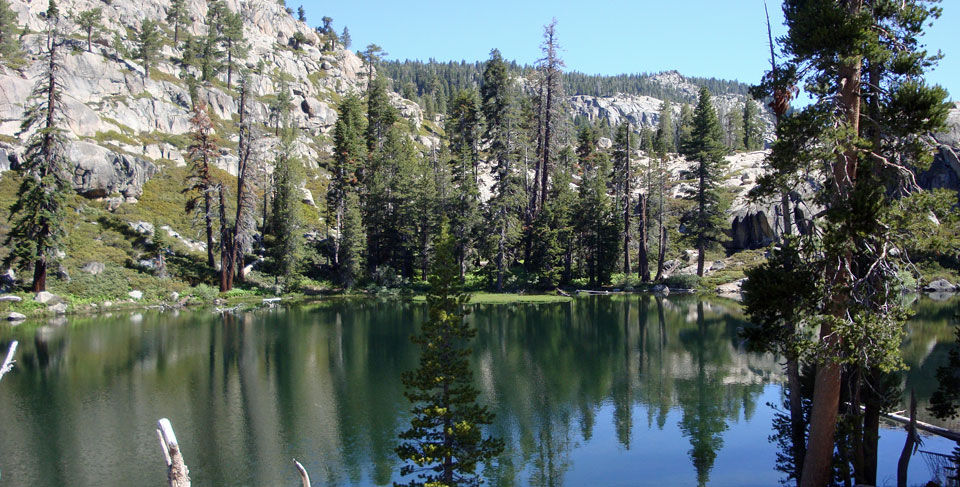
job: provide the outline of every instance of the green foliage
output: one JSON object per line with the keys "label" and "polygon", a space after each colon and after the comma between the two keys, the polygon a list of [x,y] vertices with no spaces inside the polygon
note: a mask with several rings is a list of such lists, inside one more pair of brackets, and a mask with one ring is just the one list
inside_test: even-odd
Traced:
{"label": "green foliage", "polygon": [[751,318],[751,324],[743,329],[741,334],[751,348],[758,351],[783,353],[788,357],[795,359],[801,355],[807,339],[802,324],[803,318],[816,310],[822,281],[822,273],[816,265],[806,260],[800,248],[801,240],[793,238],[784,240],[781,245],[770,249],[770,256],[767,261],[746,271],[747,280],[742,287],[744,309]]}
{"label": "green foliage", "polygon": [[189,17],[186,2],[186,0],[171,0],[170,7],[167,11],[166,21],[173,27],[174,35],[173,43],[174,48],[179,47],[180,35],[180,30],[181,26],[189,22]]}
{"label": "green foliage", "polygon": [[606,154],[595,152],[598,135],[593,129],[585,128],[579,132],[577,150],[580,163],[584,171],[580,186],[576,208],[576,223],[580,244],[586,254],[587,274],[591,287],[606,284],[619,263],[620,239],[622,233],[621,220],[607,192],[612,166]]}
{"label": "green foliage", "polygon": [[141,27],[137,35],[136,40],[137,48],[134,54],[136,58],[140,60],[144,68],[144,77],[148,77],[151,68],[156,60],[161,44],[159,25],[153,20],[148,18],[143,20]]}
{"label": "green foliage", "polygon": [[[71,188],[65,154],[66,134],[58,125],[62,110],[61,83],[57,76],[61,67],[58,49],[62,46],[54,28],[48,32],[45,68],[31,95],[35,102],[26,109],[21,124],[20,134],[34,131],[27,143],[22,162],[17,170],[21,179],[17,200],[10,207],[11,230],[4,241],[4,246],[12,248],[3,263],[7,266],[17,264],[21,270],[32,268],[34,272],[33,291],[45,291],[47,266],[50,261],[55,261],[65,235],[66,201]],[[55,4],[51,1],[48,13],[53,15]]]}
{"label": "green foliage", "polygon": [[350,49],[352,42],[352,38],[347,27],[345,26],[342,33],[340,37],[341,42],[343,45],[344,49]]}
{"label": "green foliage", "polygon": [[19,51],[20,43],[20,30],[17,15],[11,8],[10,3],[6,0],[0,0],[0,58],[8,59]]}
{"label": "green foliage", "polygon": [[270,232],[274,239],[270,252],[282,284],[289,289],[299,276],[303,249],[302,194],[301,189],[303,181],[303,163],[293,155],[293,134],[285,134],[278,149],[274,172],[274,189],[273,206],[271,214]]}
{"label": "green foliage", "polygon": [[700,277],[694,274],[675,274],[665,279],[664,282],[669,288],[678,289],[697,289],[700,282]]}
{"label": "green foliage", "polygon": [[704,254],[708,249],[717,245],[723,234],[721,230],[724,224],[724,207],[719,190],[725,148],[722,143],[722,134],[719,122],[712,104],[709,91],[703,88],[700,93],[700,99],[694,113],[689,137],[682,137],[684,142],[682,153],[697,163],[694,172],[697,178],[696,208],[685,215],[683,221],[688,230],[687,238],[694,243],[699,253],[698,264],[698,275],[703,276]]}
{"label": "green foliage", "polygon": [[752,151],[761,149],[763,145],[763,139],[762,126],[759,118],[758,109],[754,101],[749,99],[743,104],[742,119],[742,147],[748,151]]}
{"label": "green foliage", "polygon": [[[100,24],[102,20],[102,7],[98,7],[82,11],[75,16],[75,21],[85,34],[87,41],[87,52],[91,51],[91,47],[92,37],[95,30],[100,28]],[[0,19],[0,25],[2,25],[2,19]],[[0,11],[2,11],[2,6],[0,6]]]}
{"label": "green foliage", "polygon": [[455,241],[444,223],[437,239],[437,251],[430,278],[430,289],[427,295],[429,318],[423,325],[421,334],[412,339],[422,348],[418,369],[402,374],[406,396],[412,404],[411,428],[399,434],[401,443],[395,450],[402,461],[401,476],[415,475],[405,486],[435,486],[480,485],[477,467],[499,455],[504,449],[504,441],[483,435],[482,426],[492,424],[493,414],[485,407],[477,404],[478,391],[474,386],[469,364],[470,349],[465,344],[477,333],[464,319],[469,295],[463,292],[455,255]]}

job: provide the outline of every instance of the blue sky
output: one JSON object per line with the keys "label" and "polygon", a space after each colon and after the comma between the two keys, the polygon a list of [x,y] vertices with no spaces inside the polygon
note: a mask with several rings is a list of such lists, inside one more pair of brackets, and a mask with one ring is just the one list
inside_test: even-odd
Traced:
{"label": "blue sky", "polygon": [[[554,16],[558,21],[558,35],[567,69],[590,73],[611,74],[660,71],[674,69],[686,75],[735,79],[749,83],[755,83],[770,65],[763,0],[633,0],[554,1],[492,0],[472,2],[454,0],[407,2],[384,0],[341,0],[333,2],[305,0],[304,6],[310,25],[318,25],[322,16],[331,16],[338,33],[346,25],[350,30],[354,51],[374,42],[389,53],[388,59],[486,60],[491,48],[499,48],[505,58],[531,64],[539,58],[542,28]],[[955,101],[960,99],[960,5],[954,0],[943,2],[944,14],[927,33],[924,40],[931,51],[942,50],[946,57],[928,79],[947,88]],[[775,0],[768,0],[775,35],[784,33],[780,4]],[[289,7],[297,8],[296,0],[287,0]]]}

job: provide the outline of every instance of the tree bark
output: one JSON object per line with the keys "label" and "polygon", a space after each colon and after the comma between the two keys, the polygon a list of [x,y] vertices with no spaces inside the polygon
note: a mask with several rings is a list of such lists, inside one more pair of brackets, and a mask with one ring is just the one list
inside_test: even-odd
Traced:
{"label": "tree bark", "polygon": [[[624,209],[624,246],[623,251],[624,265],[623,270],[625,277],[628,277],[631,271],[630,254],[630,216],[632,210],[631,203],[631,190],[630,137],[630,125],[627,121],[627,130],[625,158]],[[641,263],[645,256],[645,229],[641,227],[640,236],[640,245],[641,275],[645,266]],[[643,201],[641,201],[641,210],[643,214],[642,218],[644,222],[646,209]]]}
{"label": "tree bark", "polygon": [[795,469],[794,473],[798,481],[802,476],[802,467],[804,460],[806,448],[805,421],[803,416],[799,366],[797,358],[787,358],[787,370],[789,394],[789,401],[791,417],[791,435]]}
{"label": "tree bark", "polygon": [[311,484],[309,476],[306,470],[301,463],[294,459],[293,458],[293,462],[301,478],[302,487],[311,487]]}
{"label": "tree bark", "polygon": [[168,487],[190,487],[191,483],[188,469],[184,461],[170,421],[165,418],[158,420],[157,432],[160,439],[161,446],[167,466]]}
{"label": "tree bark", "polygon": [[7,373],[12,369],[15,362],[14,358],[16,350],[18,346],[18,341],[15,340],[11,343],[6,356],[4,360],[0,365],[0,380],[2,380],[3,375]]}
{"label": "tree bark", "polygon": [[907,487],[907,476],[910,459],[917,442],[916,415],[916,400],[914,391],[911,389],[910,416],[910,422],[907,428],[907,433],[905,443],[898,462],[897,473],[897,487]]}
{"label": "tree bark", "polygon": [[[800,487],[820,487],[828,483],[832,469],[833,446],[837,420],[841,377],[841,367],[837,361],[829,356],[818,368],[815,383],[809,438]],[[856,58],[841,66],[838,71],[839,107],[852,134],[859,134],[860,104],[861,59]],[[857,181],[857,151],[855,147],[851,147],[838,154],[833,166],[832,175],[834,187],[833,207],[842,209]],[[850,268],[852,257],[848,251],[835,257],[839,261],[828,270],[827,281],[835,291],[827,308],[828,313],[841,319],[845,319],[848,297],[843,289],[848,279],[843,270]],[[833,332],[833,327],[827,322],[821,326],[820,340],[826,344],[827,350],[837,351],[841,340]],[[861,9],[863,0],[847,0],[846,4],[851,17],[858,15]]]}

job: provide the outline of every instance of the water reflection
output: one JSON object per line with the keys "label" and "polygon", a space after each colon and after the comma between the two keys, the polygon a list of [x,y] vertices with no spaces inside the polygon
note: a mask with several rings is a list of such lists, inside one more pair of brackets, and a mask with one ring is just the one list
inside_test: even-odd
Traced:
{"label": "water reflection", "polygon": [[[290,458],[300,458],[318,485],[387,485],[396,479],[395,437],[409,419],[399,374],[416,367],[418,354],[408,340],[425,316],[423,305],[393,301],[339,300],[312,306],[223,316],[205,312],[117,314],[43,325],[0,328],[0,349],[13,338],[21,341],[19,368],[0,383],[0,468],[5,485],[164,485],[164,472],[152,425],[162,416],[172,419],[196,485],[297,485]],[[645,296],[591,297],[564,304],[476,306],[470,318],[478,328],[472,363],[482,398],[498,416],[490,429],[508,443],[504,457],[485,471],[491,485],[559,486],[589,483],[639,485],[770,485],[777,480],[767,439],[771,417],[764,403],[779,401],[780,367],[774,357],[744,353],[735,333],[744,321],[737,309],[688,297],[664,299]],[[924,401],[936,386],[924,383],[952,335],[948,314],[922,307],[904,349],[908,364],[917,367],[906,375]]]}

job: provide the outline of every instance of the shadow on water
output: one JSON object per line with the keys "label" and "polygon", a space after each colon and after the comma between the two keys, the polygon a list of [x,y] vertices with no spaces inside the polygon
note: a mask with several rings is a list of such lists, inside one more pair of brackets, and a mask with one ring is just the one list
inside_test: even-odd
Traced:
{"label": "shadow on water", "polygon": [[[207,311],[149,312],[71,319],[69,323],[0,328],[0,347],[14,339],[22,342],[17,369],[0,383],[0,468],[5,486],[66,485],[164,485],[165,476],[153,426],[158,417],[171,418],[196,485],[298,485],[289,458],[301,459],[318,485],[388,485],[397,479],[396,435],[410,420],[399,374],[417,366],[418,353],[408,340],[426,316],[424,305],[399,301],[333,300],[315,305],[220,316]],[[774,485],[779,478],[768,437],[773,414],[765,404],[780,401],[781,369],[775,357],[744,352],[736,333],[745,321],[736,305],[686,297],[596,296],[555,304],[476,305],[469,318],[478,329],[471,362],[482,399],[497,415],[490,431],[507,442],[506,454],[484,472],[491,485]],[[947,305],[921,302],[903,350],[911,369],[905,376],[925,402],[936,385],[929,382],[953,335]]]}

